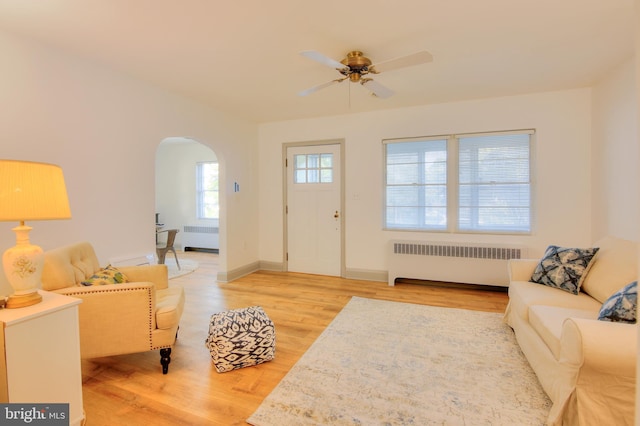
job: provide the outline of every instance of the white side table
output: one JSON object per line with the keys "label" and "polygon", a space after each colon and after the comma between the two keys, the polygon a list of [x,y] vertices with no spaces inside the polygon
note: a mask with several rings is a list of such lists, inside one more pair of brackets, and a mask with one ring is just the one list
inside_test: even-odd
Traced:
{"label": "white side table", "polygon": [[0,354],[0,402],[19,403],[69,403],[69,425],[80,425],[84,423],[78,316],[78,306],[82,300],[50,292],[40,291],[44,301],[35,305],[21,308],[0,310],[0,340],[2,344]]}

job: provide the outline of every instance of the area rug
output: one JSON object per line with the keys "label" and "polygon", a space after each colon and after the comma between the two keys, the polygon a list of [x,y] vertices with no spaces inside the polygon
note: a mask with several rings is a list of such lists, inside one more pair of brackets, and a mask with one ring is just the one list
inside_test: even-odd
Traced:
{"label": "area rug", "polygon": [[517,345],[513,332],[502,320],[502,314],[392,302],[353,297],[247,421],[253,426],[327,425],[543,425],[551,407],[551,403]]}
{"label": "area rug", "polygon": [[195,271],[199,267],[199,263],[195,260],[178,258],[180,269],[178,269],[175,259],[167,257],[164,263],[168,266],[168,271],[169,279],[175,278],[189,274]]}

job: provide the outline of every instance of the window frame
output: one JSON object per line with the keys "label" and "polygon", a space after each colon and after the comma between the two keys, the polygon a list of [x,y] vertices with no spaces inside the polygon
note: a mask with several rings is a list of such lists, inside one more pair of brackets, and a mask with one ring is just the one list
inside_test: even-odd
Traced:
{"label": "window frame", "polygon": [[[521,129],[505,131],[462,133],[421,137],[382,139],[383,157],[383,199],[382,226],[385,231],[477,234],[512,235],[532,235],[535,231],[536,206],[535,163],[535,129]],[[459,180],[460,168],[460,157],[459,153],[460,139],[477,137],[494,136],[522,135],[523,133],[529,135],[528,147],[529,205],[528,230],[504,229],[461,229],[459,213],[460,205],[460,184]],[[387,145],[397,143],[425,142],[443,139],[447,141],[446,148],[446,195],[446,224],[444,228],[430,227],[408,227],[388,226],[388,170]]]}

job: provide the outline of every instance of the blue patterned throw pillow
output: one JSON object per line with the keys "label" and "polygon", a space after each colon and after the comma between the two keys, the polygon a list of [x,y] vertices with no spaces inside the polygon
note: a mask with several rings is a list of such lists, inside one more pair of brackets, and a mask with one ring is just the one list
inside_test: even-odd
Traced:
{"label": "blue patterned throw pillow", "polygon": [[637,301],[637,281],[634,281],[621,289],[608,298],[603,304],[599,313],[598,320],[616,322],[636,323]]}
{"label": "blue patterned throw pillow", "polygon": [[553,245],[549,245],[543,257],[535,269],[530,280],[532,282],[538,283],[563,290],[577,295],[583,280],[586,275],[599,248],[589,248],[585,249],[577,248],[565,248]]}

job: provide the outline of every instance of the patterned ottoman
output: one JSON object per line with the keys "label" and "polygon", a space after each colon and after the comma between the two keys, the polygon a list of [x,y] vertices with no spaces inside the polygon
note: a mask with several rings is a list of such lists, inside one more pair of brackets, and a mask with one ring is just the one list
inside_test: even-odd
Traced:
{"label": "patterned ottoman", "polygon": [[275,355],[275,330],[274,325],[260,306],[253,306],[212,314],[209,329],[209,335],[205,343],[211,354],[212,360],[218,373],[255,365],[272,360]]}

